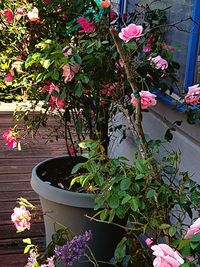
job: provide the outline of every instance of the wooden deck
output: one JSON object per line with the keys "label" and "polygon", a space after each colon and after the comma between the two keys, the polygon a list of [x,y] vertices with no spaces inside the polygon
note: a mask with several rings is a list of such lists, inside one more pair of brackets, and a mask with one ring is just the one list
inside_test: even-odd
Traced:
{"label": "wooden deck", "polygon": [[[64,140],[56,141],[52,143],[45,144],[45,140],[42,139],[40,134],[35,142],[30,144],[29,147],[23,147],[22,151],[20,152],[6,147],[2,139],[2,133],[13,125],[11,112],[0,112],[0,267],[22,267],[26,264],[27,256],[23,254],[23,247],[22,238],[29,237],[44,247],[44,228],[42,214],[38,197],[33,191],[30,186],[31,170],[35,164],[45,159],[66,154],[66,148],[65,150]],[[33,223],[30,230],[22,233],[16,233],[16,229],[11,221],[10,217],[16,204],[16,200],[18,197],[22,197],[26,198],[38,207],[40,214]],[[42,130],[44,135],[46,130]]]}

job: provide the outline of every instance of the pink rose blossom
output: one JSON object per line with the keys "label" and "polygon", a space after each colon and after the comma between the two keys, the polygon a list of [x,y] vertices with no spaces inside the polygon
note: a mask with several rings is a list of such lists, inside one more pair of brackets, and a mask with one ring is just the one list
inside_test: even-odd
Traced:
{"label": "pink rose blossom", "polygon": [[14,208],[14,212],[11,216],[11,219],[15,226],[18,232],[19,231],[24,231],[26,229],[30,230],[30,225],[31,215],[29,211],[23,206],[18,207],[20,208],[16,207]]}
{"label": "pink rose blossom", "polygon": [[128,42],[133,39],[136,39],[142,36],[143,27],[141,25],[129,24],[127,27],[123,28],[122,29],[120,33],[119,34],[120,39],[125,40],[123,41]]}
{"label": "pink rose blossom", "polygon": [[200,233],[200,218],[198,218],[190,227],[187,231],[186,236],[185,234],[185,239],[189,239],[198,233]]}
{"label": "pink rose blossom", "polygon": [[17,10],[16,10],[18,15],[24,16],[25,15],[23,7],[18,7]]}
{"label": "pink rose blossom", "polygon": [[45,91],[46,91],[50,94],[51,94],[56,91],[57,92],[59,93],[60,90],[59,89],[54,83],[49,83],[51,84],[46,83],[48,84],[44,85],[42,89]]}
{"label": "pink rose blossom", "polygon": [[152,239],[148,238],[145,240],[146,245],[149,247],[152,247],[150,246],[154,243]]}
{"label": "pink rose blossom", "polygon": [[144,54],[145,53],[148,53],[152,51],[151,46],[150,45],[146,45],[143,49]]}
{"label": "pink rose blossom", "polygon": [[122,59],[120,58],[119,60],[115,62],[115,66],[117,69],[122,68],[124,67],[124,63]]}
{"label": "pink rose blossom", "polygon": [[4,10],[3,13],[5,16],[6,22],[8,23],[12,23],[14,18],[13,12],[10,10]]}
{"label": "pink rose blossom", "polygon": [[184,261],[183,259],[178,252],[174,250],[169,246],[165,244],[159,244],[151,247],[152,250],[154,251],[153,254],[156,257],[153,262],[153,266],[156,267],[178,267],[184,263]]}
{"label": "pink rose blossom", "polygon": [[10,73],[6,74],[4,81],[7,82],[12,82],[14,77],[14,75],[13,74],[9,72]]}
{"label": "pink rose blossom", "polygon": [[156,56],[158,57],[150,57],[149,60],[155,64],[155,68],[158,69],[164,70],[168,68],[168,62],[160,56]]}
{"label": "pink rose blossom", "polygon": [[174,48],[169,45],[168,46],[165,42],[162,47],[163,51],[164,50],[168,49],[172,54],[174,52]]}
{"label": "pink rose blossom", "polygon": [[63,67],[63,72],[64,82],[66,83],[71,81],[74,77],[76,73],[78,73],[80,66],[78,63],[74,63],[73,65],[67,64],[66,63]]}
{"label": "pink rose blossom", "polygon": [[186,96],[185,97],[185,102],[188,104],[197,105],[200,101],[200,89],[199,84],[198,84],[188,87],[188,91]]}
{"label": "pink rose blossom", "polygon": [[46,4],[50,4],[51,2],[51,0],[43,0],[43,3]]}
{"label": "pink rose blossom", "polygon": [[96,29],[95,24],[94,26],[94,22],[90,22],[83,17],[79,17],[77,20],[77,23],[80,24],[81,28],[82,27],[81,31],[80,29],[79,32],[89,33],[95,31]]}
{"label": "pink rose blossom", "polygon": [[63,54],[67,57],[71,55],[72,55],[73,51],[72,48],[74,47],[72,43],[71,42],[69,47],[68,45],[63,48],[62,50]]}
{"label": "pink rose blossom", "polygon": [[40,20],[39,15],[39,11],[35,6],[32,10],[27,13],[27,14],[29,21],[34,22],[36,22]]}
{"label": "pink rose blossom", "polygon": [[75,152],[75,150],[73,146],[68,146],[68,151],[70,156],[73,156]]}
{"label": "pink rose blossom", "polygon": [[51,98],[49,102],[50,108],[51,106],[51,111],[54,111],[57,107],[57,109],[61,109],[64,108],[65,104],[65,100],[58,97],[51,96]]}
{"label": "pink rose blossom", "polygon": [[151,33],[149,37],[145,40],[146,44],[151,46],[155,39],[155,37],[153,33]]}
{"label": "pink rose blossom", "polygon": [[[150,107],[151,106],[157,105],[156,104],[156,95],[153,94],[148,91],[143,91],[139,92],[139,93],[141,101],[141,107],[142,109],[146,109]],[[132,96],[131,102],[135,107],[137,104],[137,99],[133,94]]]}
{"label": "pink rose blossom", "polygon": [[12,128],[10,127],[7,131],[3,133],[2,137],[6,143],[4,144],[9,147],[14,148],[17,146],[16,136],[15,135]]}
{"label": "pink rose blossom", "polygon": [[117,18],[119,16],[117,14],[114,10],[110,9],[110,20],[111,22]]}

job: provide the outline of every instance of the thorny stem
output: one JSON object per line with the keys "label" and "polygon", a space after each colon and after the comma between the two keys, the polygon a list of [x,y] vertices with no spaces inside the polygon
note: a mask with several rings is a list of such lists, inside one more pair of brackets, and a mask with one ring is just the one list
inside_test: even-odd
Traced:
{"label": "thorny stem", "polygon": [[[145,136],[142,125],[142,118],[141,101],[140,96],[138,96],[137,101],[135,112],[135,129],[136,133],[140,140],[141,144],[141,149],[140,151],[142,158],[146,159],[151,158],[150,167],[152,169],[154,177],[158,178],[160,177],[157,166],[148,147],[148,144],[145,138]],[[110,28],[110,32],[116,47],[121,59],[122,59],[127,77],[129,83],[132,89],[133,93],[139,93],[140,89],[135,81],[136,79],[136,71],[132,65],[130,59],[126,54],[119,38],[116,29],[112,28]],[[150,177],[149,179],[149,183],[151,181]]]}

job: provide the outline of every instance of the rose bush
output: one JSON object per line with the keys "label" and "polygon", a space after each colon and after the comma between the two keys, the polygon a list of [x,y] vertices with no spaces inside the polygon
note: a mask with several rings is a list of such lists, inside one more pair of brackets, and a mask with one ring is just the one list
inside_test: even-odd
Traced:
{"label": "rose bush", "polygon": [[[85,155],[88,161],[78,165],[73,172],[84,169],[84,173],[73,180],[71,186],[78,182],[83,189],[102,193],[97,195],[95,208],[101,220],[111,223],[116,216],[122,219],[128,217],[130,225],[126,229],[126,234],[117,247],[114,255],[113,264],[120,262],[125,266],[140,261],[147,266],[153,262],[154,266],[194,266],[199,260],[199,235],[197,222],[193,236],[186,232],[184,219],[187,214],[194,221],[192,211],[196,209],[199,199],[199,186],[191,180],[187,172],[179,172],[179,154],[174,152],[165,156],[162,162],[157,161],[154,153],[159,151],[159,140],[147,140],[142,127],[142,111],[156,104],[156,96],[150,92],[152,86],[164,91],[172,91],[176,83],[176,71],[179,65],[173,61],[173,48],[164,42],[165,31],[157,25],[167,23],[164,11],[151,10],[146,6],[143,18],[137,23],[137,16],[131,17],[127,25],[118,32],[115,27],[110,29],[109,19],[115,18],[109,10],[110,1],[101,1],[99,6],[95,1],[45,1],[35,4],[18,2],[14,6],[8,1],[2,2],[2,27],[5,40],[0,52],[2,57],[1,70],[2,90],[21,90],[32,103],[30,111],[16,113],[16,118],[25,120],[24,130],[17,126],[4,134],[6,145],[14,147],[20,140],[20,132],[35,132],[52,115],[61,119],[69,156],[78,152],[78,143],[87,136],[94,140],[82,142],[80,151],[88,151]],[[116,110],[124,112],[129,120],[134,126],[135,133],[139,141],[139,152],[133,165],[129,165],[122,159],[109,159],[106,149],[109,142],[108,129],[109,118]],[[53,266],[55,261],[61,256],[66,264],[79,256],[88,238],[88,232],[80,238],[55,239],[63,242],[54,244],[50,255],[46,254],[46,258],[40,258],[37,247],[26,240],[31,255],[28,263],[43,266]],[[185,100],[187,104],[199,103],[199,87],[195,86],[189,90]],[[30,228],[26,217],[12,216],[15,224],[22,221],[22,228]],[[38,115],[33,116],[31,112],[41,100],[43,107]],[[144,233],[147,241],[145,250],[137,241]],[[72,258],[68,254],[71,248],[78,249]],[[172,209],[180,206],[180,217]],[[76,130],[76,136],[71,135],[71,127]],[[79,240],[81,245],[74,244],[74,240]],[[121,125],[111,130],[121,129]],[[170,218],[177,219],[173,224]],[[174,179],[179,176],[179,183]],[[119,18],[117,24],[124,20]],[[95,139],[101,140],[95,143]],[[24,206],[29,205],[25,201]]]}

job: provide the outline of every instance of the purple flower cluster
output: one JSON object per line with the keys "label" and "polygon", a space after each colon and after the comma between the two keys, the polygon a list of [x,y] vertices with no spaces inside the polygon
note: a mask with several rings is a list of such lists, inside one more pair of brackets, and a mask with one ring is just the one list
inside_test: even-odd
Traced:
{"label": "purple flower cluster", "polygon": [[56,248],[55,251],[55,255],[62,261],[65,266],[71,266],[74,261],[79,259],[84,253],[86,246],[87,242],[91,239],[92,235],[91,230],[87,231],[82,235],[76,236],[71,240],[62,246]]}

